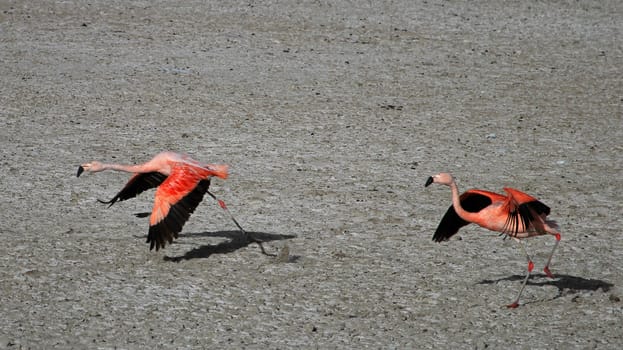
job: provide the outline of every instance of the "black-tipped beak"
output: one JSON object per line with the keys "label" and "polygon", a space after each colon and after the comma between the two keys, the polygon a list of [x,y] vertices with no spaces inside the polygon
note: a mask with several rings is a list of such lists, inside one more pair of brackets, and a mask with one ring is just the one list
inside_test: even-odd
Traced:
{"label": "black-tipped beak", "polygon": [[84,172],[84,168],[81,166],[79,166],[77,173],[77,177],[78,177]]}
{"label": "black-tipped beak", "polygon": [[434,180],[432,176],[428,178],[425,184],[425,187],[427,187],[434,182]]}

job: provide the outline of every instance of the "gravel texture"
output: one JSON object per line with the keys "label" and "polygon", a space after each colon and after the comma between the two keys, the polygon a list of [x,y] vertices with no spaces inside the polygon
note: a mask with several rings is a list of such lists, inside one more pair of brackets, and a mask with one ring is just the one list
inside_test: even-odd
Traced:
{"label": "gravel texture", "polygon": [[[127,349],[253,348],[508,349],[619,349],[623,344],[623,224],[623,3],[619,1],[252,1],[33,1],[0,1],[0,163],[0,237],[0,348]],[[109,172],[75,178],[77,165],[90,160],[127,163],[144,162],[163,149],[183,152],[205,162],[228,162],[232,170],[230,179],[213,181],[213,192],[225,201],[242,226],[266,240],[266,249],[281,256],[264,256],[255,244],[240,244],[233,223],[209,197],[197,209],[178,240],[162,251],[150,252],[145,241],[148,222],[131,214],[151,210],[152,192],[108,208],[95,200],[111,198],[124,184],[129,174]],[[462,189],[474,187],[497,191],[508,185],[533,194],[552,208],[551,218],[558,221],[564,236],[552,264],[553,281],[540,272],[554,241],[552,236],[527,239],[537,270],[516,310],[503,307],[514,299],[525,270],[525,258],[514,242],[472,225],[448,241],[438,245],[430,238],[450,202],[450,190],[439,186],[424,188],[426,177],[442,171],[452,171]]]}

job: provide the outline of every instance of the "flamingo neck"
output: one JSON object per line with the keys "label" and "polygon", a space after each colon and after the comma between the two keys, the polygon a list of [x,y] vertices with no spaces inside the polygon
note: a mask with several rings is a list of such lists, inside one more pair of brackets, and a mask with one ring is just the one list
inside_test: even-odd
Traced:
{"label": "flamingo neck", "polygon": [[135,173],[142,172],[143,169],[142,169],[140,165],[133,165],[113,164],[103,164],[104,171],[105,170],[111,170],[127,172],[131,173]]}
{"label": "flamingo neck", "polygon": [[452,181],[449,186],[450,186],[452,194],[452,199],[453,207],[458,216],[464,220],[471,222],[474,222],[474,213],[469,212],[463,209],[460,202],[460,197],[458,187],[454,181]]}
{"label": "flamingo neck", "polygon": [[105,170],[108,169],[132,173],[138,173],[159,172],[167,176],[171,174],[173,165],[165,159],[155,159],[146,163],[135,165],[113,164],[104,164],[103,166]]}

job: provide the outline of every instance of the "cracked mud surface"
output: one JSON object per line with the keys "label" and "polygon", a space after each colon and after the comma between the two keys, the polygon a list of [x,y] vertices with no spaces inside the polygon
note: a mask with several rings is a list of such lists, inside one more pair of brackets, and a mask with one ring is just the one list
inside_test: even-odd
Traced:
{"label": "cracked mud surface", "polygon": [[[621,347],[623,260],[622,209],[623,93],[622,5],[619,1],[468,3],[450,1],[336,2],[311,1],[227,2],[23,2],[1,1],[0,6],[0,135],[1,189],[0,252],[0,347],[13,348],[409,348],[457,348],[604,349]],[[255,244],[240,244],[233,224],[208,197],[200,204],[176,242],[156,254],[144,243],[148,220],[131,215],[151,210],[152,193],[107,208],[95,200],[112,197],[127,181],[128,174],[109,172],[75,178],[76,165],[91,160],[127,163],[144,162],[163,149],[184,152],[202,161],[230,163],[232,174],[226,181],[215,180],[211,190],[227,203],[242,226],[265,240],[266,249],[281,256],[266,257]],[[446,187],[423,188],[427,176],[443,171],[453,172],[462,190],[474,187],[497,191],[508,185],[534,195],[552,208],[551,218],[559,222],[563,238],[552,263],[553,281],[540,272],[554,240],[548,236],[526,240],[538,271],[527,285],[519,308],[510,311],[503,306],[513,300],[523,278],[526,260],[514,242],[474,226],[466,227],[450,241],[437,245],[430,238],[451,200]]]}

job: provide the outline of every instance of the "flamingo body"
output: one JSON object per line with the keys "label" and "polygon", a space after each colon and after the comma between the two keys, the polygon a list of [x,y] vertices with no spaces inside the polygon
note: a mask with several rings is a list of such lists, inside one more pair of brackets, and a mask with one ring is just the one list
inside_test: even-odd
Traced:
{"label": "flamingo body", "polygon": [[510,188],[504,188],[507,196],[485,190],[471,189],[460,195],[459,200],[461,207],[470,215],[462,217],[458,215],[453,205],[451,205],[442,219],[433,237],[434,241],[439,242],[447,240],[462,228],[470,223],[474,223],[484,228],[506,234],[513,237],[522,238],[545,233],[539,220],[544,219],[550,212],[550,208],[535,198],[518,190]]}
{"label": "flamingo body", "polygon": [[112,170],[130,172],[134,174],[121,191],[108,201],[99,201],[111,206],[118,201],[122,201],[132,198],[149,189],[157,187],[153,207],[150,218],[150,226],[147,241],[150,245],[150,250],[164,248],[167,242],[172,243],[173,239],[178,237],[184,225],[203,198],[204,194],[208,191],[211,177],[215,176],[224,179],[228,177],[228,165],[203,164],[186,156],[171,152],[162,152],[146,163],[135,165],[105,164],[98,162],[94,162],[83,164],[79,167],[77,177],[84,171],[93,172]]}
{"label": "flamingo body", "polygon": [[452,204],[441,221],[433,237],[434,241],[440,242],[448,239],[462,227],[470,223],[474,223],[486,229],[503,233],[515,238],[522,238],[549,233],[556,234],[557,225],[552,221],[545,219],[550,212],[550,208],[535,198],[521,191],[507,187],[503,188],[507,195],[479,189],[470,189],[459,196],[458,187],[452,175],[448,173],[440,173],[429,178],[424,186],[434,183],[450,186],[452,193]]}
{"label": "flamingo body", "polygon": [[[474,223],[484,228],[505,234],[517,240],[538,235],[550,234],[556,236],[556,242],[545,266],[544,271],[548,277],[554,278],[549,269],[551,259],[561,237],[555,222],[547,219],[551,209],[539,200],[521,191],[508,187],[504,188],[506,195],[478,189],[471,189],[460,195],[456,184],[451,174],[447,173],[440,173],[429,178],[424,186],[434,183],[450,186],[452,193],[452,204],[443,217],[433,236],[433,240],[437,242],[445,241],[458,232],[461,227]],[[528,260],[528,272],[516,300],[507,306],[513,308],[518,306],[519,299],[534,266],[529,256],[526,252]]]}

